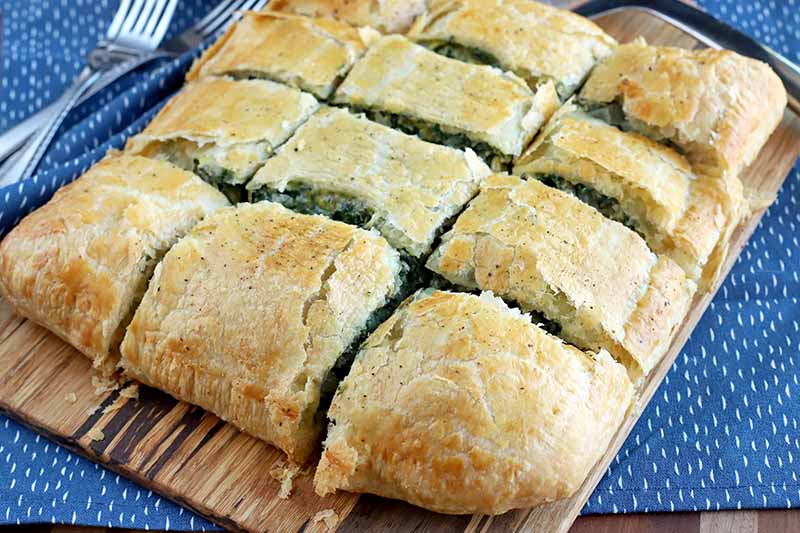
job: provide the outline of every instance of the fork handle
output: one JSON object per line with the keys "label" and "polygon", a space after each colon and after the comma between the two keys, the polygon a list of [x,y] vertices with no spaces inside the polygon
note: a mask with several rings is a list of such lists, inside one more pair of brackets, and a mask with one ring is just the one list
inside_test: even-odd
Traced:
{"label": "fork handle", "polygon": [[[57,101],[41,109],[13,127],[0,134],[0,162],[4,161],[20,149],[31,136],[46,125],[47,121],[56,112]],[[171,55],[167,53],[157,52],[139,57],[125,62],[107,72],[79,98],[75,105],[79,105],[98,92],[133,70],[155,59]]]}
{"label": "fork handle", "polygon": [[0,168],[0,187],[26,179],[32,175],[50,144],[55,134],[67,115],[87,89],[101,77],[102,72],[85,67],[67,91],[56,101],[53,111],[48,117],[49,123],[28,141],[19,157]]}

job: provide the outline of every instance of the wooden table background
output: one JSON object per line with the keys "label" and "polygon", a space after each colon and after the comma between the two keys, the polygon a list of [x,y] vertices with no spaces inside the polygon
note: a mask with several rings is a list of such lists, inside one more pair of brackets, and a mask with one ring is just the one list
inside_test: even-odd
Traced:
{"label": "wooden table background", "polygon": [[[689,513],[661,513],[595,516],[578,518],[571,529],[570,533],[718,533],[800,533],[800,510],[769,510],[767,511],[732,511]],[[1,531],[35,533],[130,533],[138,530],[103,528],[90,528],[66,526],[18,526],[1,528]],[[438,530],[422,526],[414,531],[425,532],[433,532]],[[347,532],[346,528],[340,528],[338,532]]]}

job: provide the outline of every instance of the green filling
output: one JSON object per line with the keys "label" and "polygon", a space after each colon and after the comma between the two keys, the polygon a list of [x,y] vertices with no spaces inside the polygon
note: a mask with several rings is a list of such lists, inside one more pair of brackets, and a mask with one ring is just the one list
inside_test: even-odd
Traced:
{"label": "green filling", "polygon": [[627,117],[619,102],[615,101],[606,103],[590,102],[579,100],[579,104],[589,116],[616,127],[623,131],[638,133],[658,143],[668,147],[681,154],[685,153],[682,149],[662,134],[659,128],[650,125],[640,120]]}
{"label": "green filling", "polygon": [[235,204],[243,201],[246,196],[244,186],[242,185],[236,185],[232,183],[236,179],[234,173],[228,169],[221,169],[214,167],[202,166],[197,159],[194,159],[194,173],[201,177],[205,181],[220,190],[228,199],[231,203]]}
{"label": "green filling", "polygon": [[[471,289],[451,282],[439,274],[433,272],[430,281],[427,285],[433,289],[437,290],[453,292],[464,292],[476,295],[480,295],[481,289]],[[538,311],[532,310],[522,311],[530,315],[532,323],[554,336],[560,336],[563,327],[557,322],[546,317],[546,315]],[[510,308],[520,308],[515,302],[504,299],[503,299]]]}
{"label": "green filling", "polygon": [[622,224],[637,233],[642,233],[635,219],[628,215],[623,209],[620,203],[615,199],[605,195],[593,188],[584,184],[577,183],[573,183],[559,176],[550,174],[546,175],[534,175],[533,177],[546,185],[571,194],[583,202],[593,207],[606,217]]}
{"label": "green filling", "polygon": [[462,133],[450,133],[445,131],[438,125],[425,122],[405,115],[367,109],[362,109],[367,117],[374,121],[389,127],[397,129],[411,135],[416,135],[427,141],[462,150],[469,147],[490,166],[492,170],[498,172],[507,170],[512,161],[513,157],[498,151],[487,143],[478,141],[473,141],[466,135]]}
{"label": "green filling", "polygon": [[469,63],[487,65],[500,68],[502,67],[495,56],[482,50],[464,46],[453,42],[442,42],[435,44],[431,44],[431,49],[438,54],[454,59]]}
{"label": "green filling", "polygon": [[342,193],[322,190],[317,189],[307,185],[293,185],[282,192],[264,187],[250,192],[250,202],[256,202],[264,200],[279,203],[285,207],[294,211],[305,214],[321,214],[342,222],[357,226],[364,226],[373,218],[373,212],[366,204],[356,197]]}
{"label": "green filling", "polygon": [[554,336],[560,336],[563,327],[557,322],[546,317],[543,313],[536,311],[529,311],[528,313],[531,317],[531,321],[542,329]]}
{"label": "green filling", "polygon": [[321,386],[320,401],[318,408],[315,414],[318,420],[323,421],[338,386],[347,375],[364,342],[381,324],[387,320],[398,306],[413,292],[427,283],[429,276],[423,266],[423,261],[405,257],[400,274],[400,286],[395,296],[390,299],[381,307],[372,313],[357,336],[339,357],[334,365],[326,375]]}

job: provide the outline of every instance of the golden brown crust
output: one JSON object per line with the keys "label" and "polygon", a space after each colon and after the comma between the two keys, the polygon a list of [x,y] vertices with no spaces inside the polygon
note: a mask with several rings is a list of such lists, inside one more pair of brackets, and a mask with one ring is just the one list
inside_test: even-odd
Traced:
{"label": "golden brown crust", "polygon": [[203,217],[228,204],[223,195],[191,174],[167,163],[123,155],[111,155],[98,163],[79,179],[60,189],[48,203],[28,216],[7,235],[0,246],[0,291],[18,313],[48,328],[87,356],[104,373],[113,372],[118,356],[117,349],[125,323],[158,257]]}
{"label": "golden brown crust", "polygon": [[249,191],[265,187],[283,192],[288,187],[307,186],[319,191],[331,191],[358,199],[374,213],[368,226],[377,228],[393,246],[417,257],[428,253],[438,230],[447,219],[458,213],[466,202],[476,194],[480,181],[491,172],[475,154],[433,144],[335,108],[325,108],[316,113],[277,154],[267,162],[248,185]]}
{"label": "golden brown crust", "polygon": [[[694,292],[694,284],[681,276],[675,276],[672,269],[653,269],[658,260],[638,235],[618,223],[605,218],[598,212],[569,194],[548,187],[535,180],[523,181],[516,177],[495,175],[484,181],[481,192],[460,216],[451,230],[443,236],[441,245],[429,258],[428,267],[459,286],[489,290],[502,297],[518,302],[523,309],[538,311],[560,324],[563,338],[583,348],[595,350],[606,349],[626,365],[636,379],[647,373],[664,352],[628,351],[637,345],[625,344],[626,331],[642,299],[651,287],[665,283],[675,287],[667,290],[682,294],[681,303]],[[659,326],[650,330],[657,338],[643,345],[664,346],[662,336],[667,338],[683,317],[679,312],[643,317],[636,320],[654,321]],[[662,271],[669,272],[671,281],[654,279]]]}
{"label": "golden brown crust", "polygon": [[[518,76],[487,66],[470,64],[441,56],[397,34],[379,39],[355,66],[335,93],[334,101],[359,108],[404,115],[426,123],[438,125],[447,132],[464,134],[473,142],[484,142],[502,154],[519,155],[538,129],[549,116],[549,107],[544,110],[535,108],[535,95]],[[556,93],[551,82],[539,90]]]}
{"label": "golden brown crust", "polygon": [[280,82],[307,91],[322,99],[329,97],[340,79],[346,74],[366,48],[358,29],[331,19],[317,19],[265,11],[261,12],[245,12],[241,20],[230,28],[223,37],[197,60],[187,75],[188,81],[211,75],[251,76]]}
{"label": "golden brown crust", "polygon": [[126,150],[130,153],[165,159],[191,170],[196,166],[229,171],[234,176],[230,181],[234,183],[244,183],[260,166],[319,106],[310,94],[267,80],[234,80],[227,78],[210,77],[189,83],[175,96],[166,105],[142,132],[128,140]]}
{"label": "golden brown crust", "polygon": [[333,18],[355,26],[370,26],[384,33],[394,33],[406,31],[411,25],[415,17],[424,11],[427,0],[271,0],[265,9],[308,16]]}
{"label": "golden brown crust", "polygon": [[428,11],[417,19],[408,34],[409,38],[429,46],[444,42],[453,43],[490,54],[503,68],[514,72],[534,87],[539,83],[548,80],[555,81],[562,99],[572,93],[585,78],[596,61],[610,54],[616,44],[613,38],[589,20],[570,12],[529,0],[430,0]]}
{"label": "golden brown crust", "polygon": [[681,265],[692,279],[699,280],[712,250],[728,232],[728,225],[737,226],[743,198],[739,189],[727,190],[718,178],[694,175],[689,163],[675,151],[636,133],[621,131],[615,127],[588,116],[570,102],[561,108],[534,143],[514,166],[514,173],[523,177],[539,175],[557,175],[572,183],[585,185],[616,201],[636,226],[654,252],[668,255]]}
{"label": "golden brown crust", "polygon": [[225,209],[206,219],[171,249],[157,269],[143,300],[132,321],[121,348],[121,364],[128,375],[181,399],[201,406],[251,434],[281,448],[296,462],[305,462],[316,445],[321,422],[315,416],[323,380],[341,354],[357,336],[371,314],[398,290],[399,256],[380,236],[320,217],[294,214],[275,203],[265,202]]}
{"label": "golden brown crust", "polygon": [[513,508],[534,506],[572,495],[607,447],[631,403],[634,390],[623,369],[605,351],[594,357],[563,343],[532,324],[529,317],[511,309],[489,294],[478,296],[435,291],[416,294],[369,338],[334,398],[329,414],[332,422],[315,478],[315,490],[323,496],[340,489],[398,498],[438,512],[499,514]]}
{"label": "golden brown crust", "polygon": [[699,173],[735,177],[753,160],[781,119],[788,98],[779,78],[766,64],[725,50],[689,50],[677,48],[650,46],[640,40],[617,47],[615,53],[599,63],[592,72],[581,92],[581,97],[588,102],[620,102],[626,115],[644,125],[646,129],[670,140],[684,150]]}

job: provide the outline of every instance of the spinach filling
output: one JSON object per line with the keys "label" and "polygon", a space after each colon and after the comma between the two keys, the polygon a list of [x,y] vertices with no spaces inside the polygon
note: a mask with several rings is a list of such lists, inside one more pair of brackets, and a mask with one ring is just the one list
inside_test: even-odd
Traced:
{"label": "spinach filling", "polygon": [[500,63],[494,55],[482,50],[465,46],[451,41],[446,42],[430,43],[422,43],[430,47],[431,50],[443,56],[469,63],[487,65],[502,69]]}
{"label": "spinach filling", "polygon": [[469,147],[496,172],[507,170],[512,162],[513,157],[498,151],[487,143],[479,141],[472,141],[465,133],[452,133],[444,131],[441,126],[416,119],[405,115],[369,109],[360,109],[369,119],[389,127],[402,131],[407,134],[416,135],[424,140],[462,150]]}
{"label": "spinach filling", "polygon": [[236,179],[234,173],[228,169],[220,169],[217,167],[202,166],[198,159],[193,159],[194,165],[193,172],[199,176],[205,181],[219,190],[224,194],[231,203],[235,204],[243,201],[246,197],[244,185],[236,185],[231,183]]}
{"label": "spinach filling", "polygon": [[[515,309],[519,309],[530,316],[531,322],[552,335],[560,337],[562,327],[559,322],[549,319],[544,313],[534,310],[526,310],[520,307],[515,301],[503,298],[504,301],[509,308]],[[470,288],[454,283],[437,273],[433,273],[427,285],[433,289],[443,291],[467,293],[479,296],[482,291],[477,288]]]}
{"label": "spinach filling", "polygon": [[603,194],[592,187],[579,183],[573,183],[557,175],[548,174],[546,175],[534,175],[533,177],[547,186],[552,187],[571,194],[583,202],[593,207],[606,217],[622,224],[643,237],[641,229],[636,220],[624,211],[619,201]]}
{"label": "spinach filling", "polygon": [[389,299],[384,305],[373,312],[357,336],[339,357],[334,365],[326,375],[321,386],[320,401],[315,416],[318,421],[324,422],[327,412],[338,386],[347,375],[364,342],[382,323],[386,321],[405,299],[418,289],[426,285],[430,277],[424,267],[424,261],[404,257],[402,260],[403,264],[400,274],[400,286],[395,296]]}
{"label": "spinach filling", "polygon": [[579,98],[578,105],[591,117],[613,126],[625,132],[632,132],[640,134],[659,144],[674,150],[683,156],[684,150],[668,138],[664,136],[658,127],[652,126],[640,120],[626,116],[620,102],[614,101],[605,103],[593,102],[588,102]]}
{"label": "spinach filling", "polygon": [[289,209],[304,214],[318,214],[325,215],[335,220],[357,226],[365,226],[373,217],[373,210],[362,201],[356,197],[342,193],[317,189],[307,185],[293,185],[282,192],[264,187],[250,192],[250,202],[256,202],[265,200],[279,203]]}

